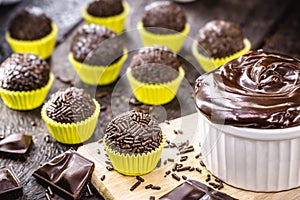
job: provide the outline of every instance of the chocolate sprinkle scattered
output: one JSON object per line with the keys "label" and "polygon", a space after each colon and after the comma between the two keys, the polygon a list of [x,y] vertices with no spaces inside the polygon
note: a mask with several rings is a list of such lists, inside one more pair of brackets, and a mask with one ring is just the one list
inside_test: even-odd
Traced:
{"label": "chocolate sprinkle scattered", "polygon": [[144,114],[139,112],[134,111],[130,111],[119,116],[112,120],[107,126],[105,136],[105,140],[106,144],[116,151],[122,153],[145,153],[150,152],[158,148],[162,141],[162,133],[157,121],[148,114]]}
{"label": "chocolate sprinkle scattered", "polygon": [[183,156],[180,158],[180,162],[186,161],[188,158],[188,156]]}
{"label": "chocolate sprinkle scattered", "polygon": [[156,190],[160,190],[162,188],[159,186],[152,186],[151,189]]}
{"label": "chocolate sprinkle scattered", "polygon": [[89,184],[87,184],[87,190],[89,194],[90,197],[94,195],[90,188]]}
{"label": "chocolate sprinkle scattered", "polygon": [[184,175],[182,175],[183,180],[187,180],[187,177]]}
{"label": "chocolate sprinkle scattered", "polygon": [[205,165],[203,161],[201,159],[200,164],[202,167],[205,167]]}
{"label": "chocolate sprinkle scattered", "polygon": [[106,177],[105,175],[102,175],[100,179],[102,181],[104,181]]}
{"label": "chocolate sprinkle scattered", "polygon": [[173,173],[172,172],[172,176],[175,180],[180,181],[180,178],[177,174]]}
{"label": "chocolate sprinkle scattered", "polygon": [[151,184],[149,184],[145,186],[145,189],[149,189],[152,188],[153,185]]}
{"label": "chocolate sprinkle scattered", "polygon": [[45,196],[47,200],[51,200],[51,198],[50,194],[46,192],[45,195]]}
{"label": "chocolate sprinkle scattered", "polygon": [[194,147],[192,146],[190,146],[180,151],[180,154],[183,154],[194,151]]}
{"label": "chocolate sprinkle scattered", "polygon": [[30,91],[38,89],[44,87],[48,83],[50,75],[50,68],[48,64],[44,60],[37,56],[31,53],[26,54],[18,53],[14,53],[9,57],[1,64],[0,69],[0,87],[7,90],[14,91]]}
{"label": "chocolate sprinkle scattered", "polygon": [[51,197],[55,196],[54,195],[52,190],[50,186],[48,186],[47,189]]}
{"label": "chocolate sprinkle scattered", "polygon": [[106,169],[109,171],[111,171],[115,169],[111,166],[107,166]]}
{"label": "chocolate sprinkle scattered", "polygon": [[150,200],[155,200],[155,197],[154,196],[150,196],[149,199]]}
{"label": "chocolate sprinkle scattered", "polygon": [[136,179],[141,182],[144,182],[144,178],[140,177],[141,176],[136,176]]}
{"label": "chocolate sprinkle scattered", "polygon": [[132,191],[136,189],[141,183],[142,182],[138,181],[130,188],[130,191]]}
{"label": "chocolate sprinkle scattered", "polygon": [[72,87],[65,90],[61,90],[53,94],[50,99],[46,111],[48,117],[55,121],[63,123],[67,123],[78,122],[86,119],[90,117],[94,113],[95,109],[95,105],[90,95],[85,90]]}

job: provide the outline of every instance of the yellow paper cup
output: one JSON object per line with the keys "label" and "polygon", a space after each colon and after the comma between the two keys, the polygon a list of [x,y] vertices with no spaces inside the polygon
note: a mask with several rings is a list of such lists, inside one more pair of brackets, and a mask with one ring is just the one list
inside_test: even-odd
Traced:
{"label": "yellow paper cup", "polygon": [[118,34],[122,33],[124,29],[125,25],[125,21],[130,9],[129,4],[126,2],[123,3],[124,8],[123,12],[118,15],[107,17],[98,17],[90,15],[87,11],[87,6],[85,6],[82,10],[82,15],[85,21],[89,24],[93,23],[96,24],[104,26],[114,31]]}
{"label": "yellow paper cup", "polygon": [[28,40],[21,40],[15,39],[11,37],[9,31],[8,33],[7,31],[5,36],[7,41],[14,52],[25,53],[33,53],[40,56],[41,58],[45,59],[51,56],[55,46],[56,38],[58,31],[57,27],[53,22],[52,27],[52,31],[46,36],[40,39],[30,41]]}
{"label": "yellow paper cup", "polygon": [[127,154],[116,152],[106,145],[105,140],[104,138],[103,143],[103,144],[111,162],[114,169],[118,171],[119,173],[130,176],[137,176],[146,174],[154,170],[159,160],[166,141],[166,137],[163,133],[163,138],[161,143],[160,145],[156,150],[152,150],[151,152],[139,154]]}
{"label": "yellow paper cup", "polygon": [[181,49],[183,45],[185,39],[190,30],[190,25],[188,24],[186,24],[184,30],[181,32],[170,34],[157,34],[147,31],[144,27],[142,22],[140,22],[137,24],[137,28],[142,39],[144,46],[150,46],[155,44],[163,46],[167,46],[174,52],[179,52]]}
{"label": "yellow paper cup", "polygon": [[66,144],[78,144],[83,142],[87,140],[92,136],[95,129],[100,112],[100,106],[98,102],[94,99],[93,100],[94,102],[96,107],[94,113],[88,118],[82,121],[74,123],[63,123],[57,122],[53,120],[47,116],[46,109],[49,103],[46,103],[43,107],[41,113],[42,118],[45,122],[53,138],[57,140],[59,142]]}
{"label": "yellow paper cup", "polygon": [[3,101],[7,106],[8,107],[15,110],[31,110],[36,108],[42,105],[54,80],[54,76],[51,72],[50,75],[48,83],[43,87],[35,90],[29,91],[12,91],[1,88],[0,89],[0,93]]}
{"label": "yellow paper cup", "polygon": [[206,72],[210,71],[232,60],[241,56],[247,52],[251,49],[251,44],[249,40],[245,38],[243,41],[245,46],[243,49],[232,55],[224,58],[210,58],[203,55],[198,52],[198,47],[197,49],[198,44],[196,40],[193,42],[192,47],[192,52],[194,56],[198,62]]}
{"label": "yellow paper cup", "polygon": [[169,82],[157,84],[153,84],[143,83],[134,78],[131,72],[131,68],[128,68],[126,74],[129,81],[131,87],[136,98],[141,102],[147,104],[154,105],[158,105],[165,104],[169,102],[174,98],[179,87],[184,77],[185,73],[182,67],[180,67],[179,70],[179,74],[177,78]]}
{"label": "yellow paper cup", "polygon": [[70,62],[76,71],[82,81],[87,84],[94,85],[107,85],[115,81],[117,78],[122,67],[128,56],[127,54],[127,50],[125,49],[122,56],[118,59],[118,61],[108,66],[94,66],[83,63],[76,61],[72,53],[69,53],[68,58]]}

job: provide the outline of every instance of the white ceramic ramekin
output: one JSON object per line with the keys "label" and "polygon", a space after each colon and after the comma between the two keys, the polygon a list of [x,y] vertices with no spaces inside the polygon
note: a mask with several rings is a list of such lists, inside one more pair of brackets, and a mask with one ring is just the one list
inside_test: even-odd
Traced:
{"label": "white ceramic ramekin", "polygon": [[202,113],[198,112],[198,119],[201,143],[202,158],[208,170],[212,172],[214,175],[230,185],[247,190],[268,192],[286,190],[300,186],[300,127],[295,127],[280,129],[262,129],[235,127],[228,125],[215,124],[208,120]]}

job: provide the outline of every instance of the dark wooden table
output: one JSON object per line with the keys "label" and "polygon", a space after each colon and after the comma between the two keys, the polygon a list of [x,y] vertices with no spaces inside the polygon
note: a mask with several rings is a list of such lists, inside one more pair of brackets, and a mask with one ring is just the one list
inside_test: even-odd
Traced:
{"label": "dark wooden table", "polygon": [[[86,88],[106,109],[101,112],[95,132],[92,138],[85,143],[95,141],[102,137],[105,126],[115,115],[133,108],[150,113],[162,121],[166,119],[172,119],[195,112],[192,94],[193,82],[203,72],[191,54],[190,45],[199,28],[212,19],[225,19],[240,24],[246,36],[252,42],[252,49],[263,49],[287,54],[300,59],[300,43],[298,38],[300,29],[300,2],[296,0],[263,0],[240,1],[236,0],[198,0],[192,3],[180,4],[186,12],[191,26],[191,31],[183,49],[179,54],[186,72],[186,78],[180,87],[177,98],[168,104],[161,106],[132,105],[128,102],[133,96],[123,75],[130,59],[125,63],[120,77],[116,83],[105,87],[93,87],[82,84],[67,58],[72,35],[78,26],[83,23],[80,11],[81,7],[89,1],[85,0],[24,0],[14,5],[0,5],[0,58],[1,62],[11,54],[11,49],[5,41],[4,36],[9,20],[15,11],[25,6],[39,6],[52,18],[59,28],[56,50],[48,61],[56,78],[47,98],[59,89],[69,87],[73,85]],[[12,166],[24,186],[22,199],[45,199],[45,188],[38,184],[32,176],[32,172],[41,164],[70,148],[71,146],[61,144],[52,139],[48,143],[44,139],[49,133],[40,116],[40,108],[26,112],[13,111],[9,109],[0,100],[0,132],[8,135],[14,133],[27,133],[33,135],[34,147],[25,161],[8,159],[0,157],[0,166]],[[122,35],[130,52],[129,56],[142,45],[135,29],[136,25],[141,18],[144,6],[152,1],[127,0],[132,8],[126,23],[126,33]],[[103,199],[92,186],[94,196],[90,197],[83,196],[82,199]],[[54,199],[60,199],[59,195],[55,195]],[[77,149],[78,145],[73,147]]]}

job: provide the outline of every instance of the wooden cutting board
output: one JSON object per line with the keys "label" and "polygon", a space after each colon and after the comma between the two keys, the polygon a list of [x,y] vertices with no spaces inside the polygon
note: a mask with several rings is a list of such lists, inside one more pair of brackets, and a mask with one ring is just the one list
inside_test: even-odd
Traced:
{"label": "wooden cutting board", "polygon": [[[102,144],[97,142],[84,145],[78,149],[78,152],[87,158],[95,162],[95,169],[92,178],[92,183],[103,197],[108,200],[130,200],[134,199],[141,200],[148,200],[150,196],[155,196],[157,199],[177,186],[184,181],[181,177],[180,182],[173,179],[171,175],[164,177],[166,171],[171,170],[175,162],[165,161],[175,159],[178,163],[181,156],[175,155],[179,152],[174,148],[167,148],[163,150],[161,158],[161,166],[150,173],[142,176],[146,180],[142,184],[133,191],[130,191],[130,187],[137,181],[135,177],[125,176],[115,171],[108,171],[106,168],[107,164],[105,163],[106,159],[105,152]],[[160,124],[163,131],[167,136],[168,140],[177,144],[189,140],[190,144],[193,144],[195,151],[183,155],[188,155],[188,160],[183,162],[184,166],[189,165],[201,168],[202,174],[195,170],[190,172],[189,171],[177,172],[175,173],[180,176],[186,175],[188,179],[194,179],[206,184],[209,185],[205,180],[210,173],[205,168],[200,165],[200,158],[196,159],[195,155],[199,154],[200,150],[199,143],[199,139],[197,132],[197,113],[189,115],[173,120],[168,124],[164,123]],[[300,199],[300,188],[282,192],[272,193],[259,193],[247,191],[235,188],[224,183],[224,188],[220,190],[238,199],[261,200],[274,200],[291,199],[296,200]],[[161,187],[161,190],[144,189],[150,183]],[[173,130],[182,130],[182,134],[179,133],[175,134]],[[101,181],[102,175],[105,175],[105,180]]]}

